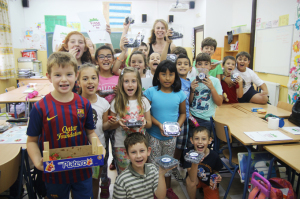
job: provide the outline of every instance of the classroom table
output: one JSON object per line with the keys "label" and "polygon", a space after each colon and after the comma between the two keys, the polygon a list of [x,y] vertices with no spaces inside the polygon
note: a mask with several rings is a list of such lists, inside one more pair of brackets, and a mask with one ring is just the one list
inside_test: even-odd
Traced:
{"label": "classroom table", "polygon": [[[280,129],[277,130],[288,136],[292,138],[292,140],[271,141],[257,142],[253,140],[245,134],[243,133],[245,132],[258,131],[271,131],[269,130],[267,121],[253,115],[252,113],[250,117],[235,117],[223,116],[219,114],[217,115],[214,118],[215,121],[222,123],[228,126],[229,131],[234,138],[235,138],[245,146],[248,152],[247,167],[247,168],[250,168],[251,162],[251,149],[253,145],[264,145],[277,144],[288,143],[299,142],[300,140],[300,135],[295,135]],[[245,177],[245,183],[244,187],[243,198],[246,198],[247,188],[248,190],[248,184],[250,175],[249,169]],[[293,125],[290,122],[289,125]],[[239,114],[243,115],[242,112]]]}
{"label": "classroom table", "polygon": [[[0,95],[0,103],[11,103],[26,102],[26,96],[28,95],[27,93],[23,93],[27,88],[28,90],[27,86],[22,86],[20,87],[15,89],[11,91],[1,94]],[[48,82],[50,83],[38,83],[36,84],[36,88],[35,90],[39,93],[37,97],[30,99],[30,102],[36,102],[43,98],[40,96],[44,96],[54,90],[52,83]]]}
{"label": "classroom table", "polygon": [[[274,156],[283,162],[299,174],[300,174],[300,159],[295,155],[300,153],[300,144],[298,143],[295,144],[288,144],[282,145],[284,144],[276,145],[270,145],[264,146],[265,149]],[[299,184],[300,180],[298,175],[298,181],[296,191],[297,196],[299,193]],[[270,162],[270,166],[269,173],[272,168],[272,167],[274,159]]]}
{"label": "classroom table", "polygon": [[[256,116],[262,118],[264,118],[266,114],[270,113],[275,115],[279,117],[286,118],[288,118],[291,114],[291,112],[277,107],[269,104],[264,105],[249,103],[236,103],[238,104],[234,104],[231,106],[242,111],[246,111],[251,113]],[[259,114],[256,112],[251,112],[252,107],[253,108],[262,108],[266,110],[268,112],[265,114]]]}

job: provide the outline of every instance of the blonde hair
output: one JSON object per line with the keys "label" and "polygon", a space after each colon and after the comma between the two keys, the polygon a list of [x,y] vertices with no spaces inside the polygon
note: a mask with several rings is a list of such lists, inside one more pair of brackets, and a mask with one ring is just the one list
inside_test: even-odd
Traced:
{"label": "blonde hair", "polygon": [[[99,71],[94,64],[90,63],[85,63],[87,64],[83,64],[80,68],[78,72],[79,72],[78,75],[77,81],[81,82],[80,81],[80,79],[82,71],[88,68],[93,68],[96,73],[98,80],[98,84],[99,82]],[[82,93],[82,88],[80,87],[78,91],[78,94],[81,95]],[[98,90],[97,92],[99,92]]]}
{"label": "blonde hair", "polygon": [[128,97],[126,93],[123,88],[124,76],[126,73],[135,73],[137,80],[137,89],[135,95],[137,98],[138,105],[141,107],[141,112],[144,112],[143,108],[142,97],[142,89],[141,78],[139,72],[135,68],[131,67],[125,67],[122,71],[119,77],[118,84],[117,94],[116,94],[114,107],[116,111],[116,113],[118,113],[120,117],[121,118],[125,117],[127,112],[126,109],[127,104],[128,106]]}
{"label": "blonde hair", "polygon": [[76,75],[78,67],[77,65],[77,61],[74,56],[67,52],[53,52],[49,57],[47,61],[47,72],[50,76],[52,67],[56,65],[56,66],[60,66],[63,68],[70,65],[73,66]]}
{"label": "blonde hair", "polygon": [[[151,31],[151,36],[149,38],[149,44],[152,45],[150,44],[155,44],[156,42],[155,29],[155,25],[159,22],[163,23],[167,32],[168,28],[168,25],[166,21],[162,19],[157,19],[154,23],[153,27]],[[165,38],[164,38],[165,40],[167,39]]]}

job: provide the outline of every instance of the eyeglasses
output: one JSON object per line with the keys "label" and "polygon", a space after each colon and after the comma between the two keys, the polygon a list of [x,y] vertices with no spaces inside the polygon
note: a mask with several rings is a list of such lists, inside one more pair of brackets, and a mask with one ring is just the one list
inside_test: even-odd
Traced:
{"label": "eyeglasses", "polygon": [[112,55],[106,55],[108,56],[101,55],[96,56],[101,60],[104,60],[106,57],[109,61],[110,60],[112,59]]}

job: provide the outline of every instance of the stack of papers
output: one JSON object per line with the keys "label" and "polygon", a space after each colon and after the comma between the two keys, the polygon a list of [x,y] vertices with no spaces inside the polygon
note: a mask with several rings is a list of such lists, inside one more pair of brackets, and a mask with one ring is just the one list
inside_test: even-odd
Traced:
{"label": "stack of papers", "polygon": [[282,129],[296,135],[300,135],[300,127],[283,127]]}
{"label": "stack of papers", "polygon": [[244,132],[245,134],[253,140],[257,142],[272,141],[287,140],[291,140],[293,139],[285,135],[279,131],[258,131],[256,132]]}

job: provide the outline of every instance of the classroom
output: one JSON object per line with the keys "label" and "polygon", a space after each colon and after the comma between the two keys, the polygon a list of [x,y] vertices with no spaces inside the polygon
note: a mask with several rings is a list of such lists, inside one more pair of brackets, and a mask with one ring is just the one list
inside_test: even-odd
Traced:
{"label": "classroom", "polygon": [[[208,193],[214,198],[254,198],[254,190],[264,194],[257,182],[258,177],[272,184],[273,177],[284,179],[289,185],[290,198],[300,198],[300,162],[292,156],[300,151],[300,124],[298,115],[300,55],[300,0],[294,0],[142,0],[120,1],[88,0],[0,0],[2,15],[0,43],[2,60],[0,67],[0,151],[0,199],[6,197],[43,198],[48,191],[46,198],[65,198],[55,192],[59,184],[64,184],[69,198],[88,198],[69,184],[79,178],[90,179],[89,184],[79,184],[91,191],[92,197],[105,198],[147,198],[146,190],[136,185],[126,189],[126,182],[140,175],[129,151],[139,144],[130,144],[129,140],[138,132],[142,133],[146,148],[150,146],[151,152],[144,154],[142,174],[151,169],[157,174],[153,182],[144,177],[145,186],[158,186],[150,192],[151,198],[205,198]],[[207,142],[201,141],[199,153],[203,150],[204,158],[198,161],[198,167],[185,156],[198,148],[194,136],[203,135],[203,131],[208,132]],[[75,71],[71,84],[59,83],[58,76],[51,75],[54,70],[61,71],[70,70],[70,65]],[[178,167],[171,170],[160,165],[163,155],[177,162]],[[41,182],[32,176],[45,177],[46,183],[42,195],[33,183]],[[58,104],[72,102],[77,114],[62,108]],[[54,64],[64,56],[71,60],[61,68]],[[50,169],[59,167],[58,162],[72,157],[59,172]],[[214,170],[207,162],[212,155],[217,156]],[[75,149],[65,153],[63,147],[83,147],[77,155]],[[143,42],[132,48],[130,41],[143,37]],[[48,132],[57,132],[57,140],[49,139]],[[95,28],[98,19],[108,25],[100,25],[100,31]],[[163,134],[175,128],[178,135]],[[131,24],[124,23],[127,16],[135,21]],[[84,160],[87,156],[94,163],[94,167]],[[36,155],[32,149],[39,149],[42,155]],[[62,160],[53,159],[54,155],[60,154]],[[172,32],[178,34],[181,38],[172,38]],[[92,116],[92,122],[81,120]],[[38,117],[44,110],[47,116]],[[136,191],[145,195],[138,197]]]}

